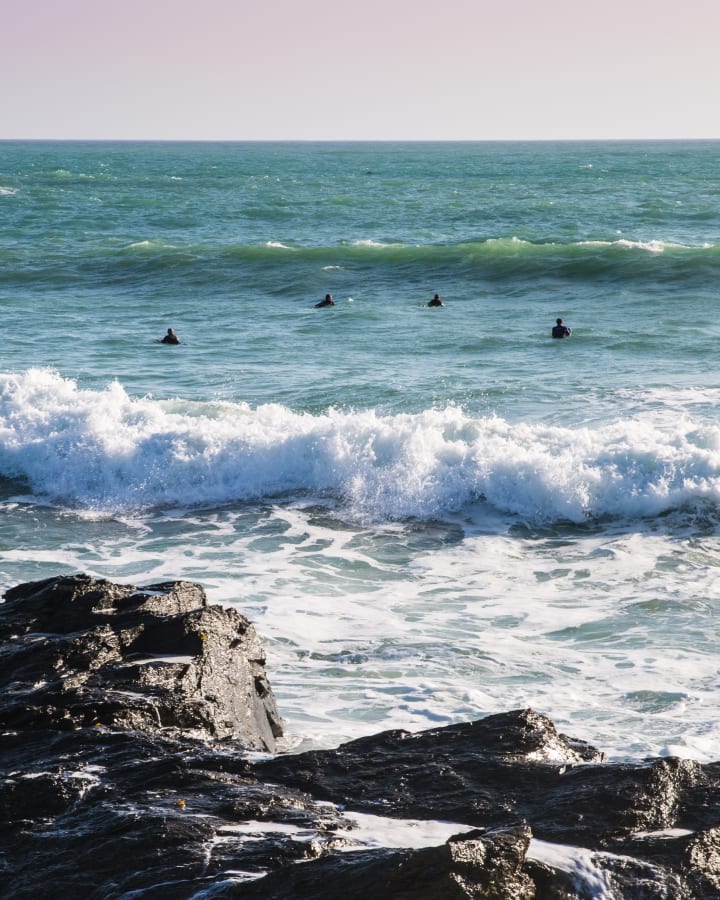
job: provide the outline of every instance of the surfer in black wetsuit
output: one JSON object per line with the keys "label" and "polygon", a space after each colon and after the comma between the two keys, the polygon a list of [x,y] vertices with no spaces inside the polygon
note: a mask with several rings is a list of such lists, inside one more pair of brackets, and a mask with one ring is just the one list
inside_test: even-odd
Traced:
{"label": "surfer in black wetsuit", "polygon": [[440,307],[444,306],[441,299],[439,294],[437,292],[432,299],[428,302],[427,307]]}
{"label": "surfer in black wetsuit", "polygon": [[556,325],[552,329],[552,338],[563,338],[568,337],[572,334],[572,330],[567,326],[563,322],[563,318],[556,318]]}
{"label": "surfer in black wetsuit", "polygon": [[325,307],[334,306],[335,302],[331,294],[328,293],[323,300],[315,304],[313,308],[321,308]]}
{"label": "surfer in black wetsuit", "polygon": [[158,342],[165,344],[179,344],[180,340],[172,328],[168,328],[166,335]]}

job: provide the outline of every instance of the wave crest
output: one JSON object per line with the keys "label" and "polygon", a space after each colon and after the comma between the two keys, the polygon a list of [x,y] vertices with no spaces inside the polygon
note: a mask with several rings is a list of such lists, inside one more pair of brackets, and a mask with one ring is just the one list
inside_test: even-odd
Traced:
{"label": "wave crest", "polygon": [[195,403],[130,397],[117,381],[100,390],[81,390],[77,384],[45,369],[0,377],[0,476],[24,479],[36,494],[74,508],[114,514],[165,505],[204,505],[270,499],[292,494],[334,498],[351,516],[370,521],[442,517],[479,500],[530,523],[581,522],[598,517],[648,518],[693,503],[720,505],[720,426],[690,421],[624,420],[594,428],[564,428],[533,424],[512,424],[498,417],[470,418],[458,406],[385,416],[369,411],[328,410],[321,414],[295,412],[275,403],[254,408],[242,403]]}

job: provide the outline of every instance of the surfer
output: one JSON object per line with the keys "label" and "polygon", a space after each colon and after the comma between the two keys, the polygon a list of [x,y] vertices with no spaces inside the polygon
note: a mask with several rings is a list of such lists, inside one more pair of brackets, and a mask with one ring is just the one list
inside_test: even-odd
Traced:
{"label": "surfer", "polygon": [[552,338],[563,338],[568,337],[572,334],[572,330],[564,324],[562,318],[556,318],[556,325],[552,329]]}
{"label": "surfer", "polygon": [[165,344],[179,344],[180,340],[171,326],[167,331],[166,335],[158,342]]}
{"label": "surfer", "polygon": [[434,297],[428,302],[427,307],[440,307],[444,306],[439,293],[435,293]]}
{"label": "surfer", "polygon": [[331,294],[328,293],[323,300],[315,304],[313,308],[321,308],[325,307],[334,306],[335,302]]}

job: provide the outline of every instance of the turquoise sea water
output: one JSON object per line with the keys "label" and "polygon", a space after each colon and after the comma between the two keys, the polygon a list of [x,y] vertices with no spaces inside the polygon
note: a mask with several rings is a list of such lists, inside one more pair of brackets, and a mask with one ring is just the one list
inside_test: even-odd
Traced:
{"label": "turquoise sea water", "polygon": [[[203,583],[211,601],[235,605],[254,622],[267,648],[269,675],[285,718],[288,747],[326,746],[388,727],[420,728],[528,705],[552,716],[563,730],[621,757],[665,753],[720,759],[717,623],[720,582],[720,441],[717,307],[720,278],[720,143],[214,144],[0,142],[0,289],[4,334],[0,384],[0,580],[4,589],[22,581],[76,570],[135,584],[180,577]],[[574,329],[569,341],[548,338],[557,315]],[[178,348],[155,343],[170,325],[181,335]],[[329,291],[336,307],[312,308]],[[446,306],[426,307],[436,291]]]}

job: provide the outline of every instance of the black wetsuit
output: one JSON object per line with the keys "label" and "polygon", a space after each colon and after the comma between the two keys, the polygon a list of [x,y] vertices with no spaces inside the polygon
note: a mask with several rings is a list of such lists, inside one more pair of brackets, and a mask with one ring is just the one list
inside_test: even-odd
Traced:
{"label": "black wetsuit", "polygon": [[552,329],[552,338],[560,338],[569,337],[572,333],[571,329],[563,324],[555,325]]}

